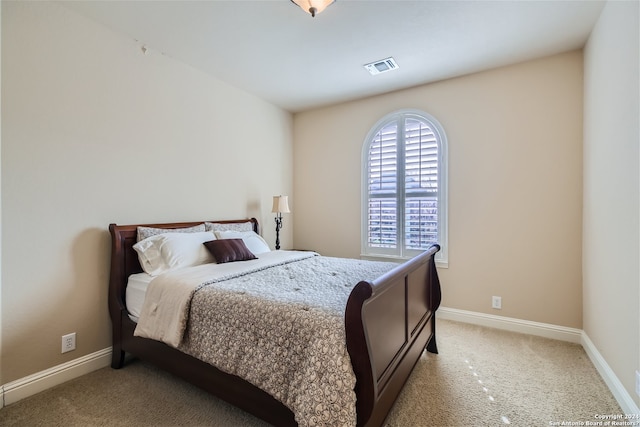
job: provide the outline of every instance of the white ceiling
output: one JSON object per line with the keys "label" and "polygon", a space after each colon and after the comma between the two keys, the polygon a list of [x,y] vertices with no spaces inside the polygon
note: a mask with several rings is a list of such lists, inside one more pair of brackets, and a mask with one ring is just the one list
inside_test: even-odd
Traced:
{"label": "white ceiling", "polygon": [[[369,96],[580,48],[584,45],[603,7],[603,1],[570,0],[527,1],[523,0],[495,1],[476,0],[465,1],[338,0],[314,19],[288,0],[256,0],[163,1],[145,0],[141,1],[74,1],[62,3],[82,14],[138,41],[153,53],[161,53],[191,65],[292,112]],[[372,76],[364,69],[363,64],[393,56],[399,66],[399,70]]]}

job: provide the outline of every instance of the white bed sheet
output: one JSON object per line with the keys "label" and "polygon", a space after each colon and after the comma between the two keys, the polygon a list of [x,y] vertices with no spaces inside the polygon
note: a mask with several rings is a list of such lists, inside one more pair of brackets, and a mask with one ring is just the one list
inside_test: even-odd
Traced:
{"label": "white bed sheet", "polygon": [[138,273],[129,276],[125,297],[127,309],[129,313],[129,317],[134,321],[137,322],[141,312],[145,297],[146,292],[150,282],[155,278],[147,273]]}

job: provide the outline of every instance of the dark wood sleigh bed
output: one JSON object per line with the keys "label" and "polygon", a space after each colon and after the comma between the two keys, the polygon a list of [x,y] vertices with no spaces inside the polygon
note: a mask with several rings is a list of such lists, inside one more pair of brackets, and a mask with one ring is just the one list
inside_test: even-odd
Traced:
{"label": "dark wood sleigh bed", "polygon": [[[435,313],[440,303],[441,293],[434,257],[439,248],[435,245],[428,250],[371,282],[362,281],[354,285],[345,308],[345,327],[347,346],[356,379],[356,401],[357,425],[381,426],[424,349],[437,354]],[[276,426],[297,426],[292,411],[269,394],[237,376],[228,374],[210,365],[159,341],[134,336],[135,323],[129,316],[125,296],[128,276],[142,271],[137,254],[133,248],[137,237],[137,227],[175,228],[192,227],[205,221],[157,224],[109,225],[112,241],[111,264],[109,291],[109,309],[113,327],[113,341],[112,368],[123,368],[126,353],[157,366]],[[228,224],[251,221],[254,231],[259,232],[257,219],[241,219],[209,222]]]}

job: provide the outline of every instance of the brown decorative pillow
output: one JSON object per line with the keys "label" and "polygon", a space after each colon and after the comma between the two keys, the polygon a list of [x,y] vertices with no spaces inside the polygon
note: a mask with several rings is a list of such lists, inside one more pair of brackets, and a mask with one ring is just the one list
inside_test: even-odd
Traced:
{"label": "brown decorative pillow", "polygon": [[251,260],[257,258],[246,246],[242,239],[219,239],[210,241],[204,242],[205,246],[213,256],[217,263],[225,263],[230,262]]}

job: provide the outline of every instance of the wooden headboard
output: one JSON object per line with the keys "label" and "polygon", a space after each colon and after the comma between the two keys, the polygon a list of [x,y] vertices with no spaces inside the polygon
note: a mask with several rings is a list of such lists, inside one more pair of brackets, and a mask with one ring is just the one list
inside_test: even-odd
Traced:
{"label": "wooden headboard", "polygon": [[125,308],[125,295],[128,278],[131,274],[142,272],[137,253],[133,248],[137,240],[137,229],[139,226],[171,229],[192,227],[206,222],[227,224],[252,222],[254,232],[259,233],[258,221],[254,218],[246,219],[228,220],[220,220],[171,223],[149,224],[140,224],[124,225],[110,224],[109,229],[112,241],[109,297],[110,310],[115,310],[119,311]]}

